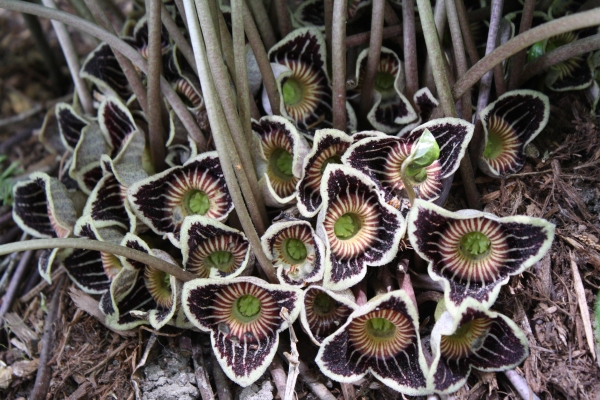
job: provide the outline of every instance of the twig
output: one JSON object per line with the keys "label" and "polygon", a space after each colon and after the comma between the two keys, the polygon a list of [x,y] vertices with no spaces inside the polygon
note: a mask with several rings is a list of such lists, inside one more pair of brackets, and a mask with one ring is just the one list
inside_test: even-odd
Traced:
{"label": "twig", "polygon": [[373,0],[371,26],[371,35],[369,45],[367,64],[361,92],[360,106],[359,107],[360,123],[365,124],[367,115],[373,104],[373,91],[378,68],[380,60],[383,30],[384,12],[384,0]]}
{"label": "twig", "polygon": [[123,246],[117,245],[111,243],[88,239],[70,238],[63,239],[57,238],[51,239],[37,239],[7,244],[0,246],[0,255],[29,250],[67,248],[93,250],[125,257],[141,262],[174,276],[178,279],[185,282],[194,279],[195,275],[185,271],[180,267],[167,262],[161,259],[140,251]]}
{"label": "twig", "polygon": [[284,307],[280,313],[281,317],[288,323],[288,329],[290,336],[290,353],[284,352],[283,354],[287,359],[289,364],[288,369],[288,373],[284,400],[294,400],[295,396],[295,387],[299,372],[299,354],[297,348],[297,339],[292,324],[289,319],[289,315],[288,310]]}
{"label": "twig", "polygon": [[259,32],[266,49],[271,49],[275,44],[277,42],[273,28],[262,0],[249,0],[249,8],[251,13],[249,16],[251,15],[256,23]]}
{"label": "twig", "polygon": [[201,343],[197,340],[192,342],[192,358],[194,366],[196,381],[202,400],[214,400],[215,398],[214,393],[210,384],[209,376],[205,366],[202,351]]}
{"label": "twig", "polygon": [[305,363],[300,360],[298,366],[300,379],[304,382],[316,397],[321,400],[337,400],[336,396],[333,395],[327,388],[327,387],[320,382],[318,376],[312,371],[308,367]]}
{"label": "twig", "polygon": [[567,32],[594,26],[600,25],[600,9],[591,10],[570,15],[550,21],[516,36],[484,57],[463,76],[455,84],[452,91],[454,98],[458,99],[486,73],[496,65],[520,51],[546,38]]}
{"label": "twig", "polygon": [[212,356],[213,371],[213,375],[217,391],[217,395],[220,400],[232,400],[231,382],[224,373],[221,367],[215,357],[214,352],[211,352]]}
{"label": "twig", "polygon": [[276,354],[269,368],[273,382],[274,382],[278,392],[281,399],[285,398],[286,389],[287,375],[282,364],[281,360],[277,354]]}
{"label": "twig", "polygon": [[577,264],[573,253],[569,251],[572,272],[573,274],[573,280],[574,288],[577,298],[587,340],[593,359],[596,359],[595,342],[590,315],[589,309],[587,304],[586,295]]}
{"label": "twig", "polygon": [[[20,303],[28,303],[41,292],[49,285],[45,279],[42,280],[35,286],[18,299]],[[51,275],[51,281],[54,282],[63,274],[67,271],[61,266],[53,271]],[[36,274],[39,275],[36,270]]]}
{"label": "twig", "polygon": [[161,17],[161,8],[162,0],[146,0],[146,12],[148,16],[148,50],[147,97],[146,118],[148,121],[148,132],[151,157],[152,162],[157,172],[163,171],[166,165],[165,160],[166,151],[164,130],[162,122],[162,97],[160,83],[162,64],[161,33],[162,28]]}
{"label": "twig", "polygon": [[41,349],[39,360],[39,365],[34,386],[29,397],[32,400],[45,400],[49,385],[51,376],[51,370],[48,364],[54,340],[55,327],[54,325],[57,319],[58,313],[59,300],[61,296],[62,288],[67,277],[63,276],[58,282],[54,290],[48,309],[48,313],[45,318]]}
{"label": "twig", "polygon": [[40,112],[43,111],[43,107],[39,104],[34,104],[31,108],[23,112],[13,116],[1,119],[0,120],[0,128],[5,126],[9,126],[23,121]]}
{"label": "twig", "polygon": [[280,115],[280,95],[278,87],[263,43],[258,32],[255,22],[251,15],[245,0],[242,0],[244,23],[244,28],[246,35],[256,59],[263,80],[263,84],[268,96],[271,108],[274,115]]}
{"label": "twig", "polygon": [[514,370],[509,370],[504,372],[505,376],[506,376],[517,391],[523,400],[540,400],[540,398],[532,391],[523,377]]}
{"label": "twig", "polygon": [[[369,31],[347,36],[346,40],[346,44],[347,48],[351,48],[363,45],[370,42],[371,32]],[[396,25],[383,28],[382,39],[388,39],[394,37],[402,37],[403,31],[403,25]]]}
{"label": "twig", "polygon": [[11,307],[14,300],[17,295],[18,290],[19,286],[31,259],[33,252],[31,251],[27,251],[22,255],[14,274],[13,274],[6,292],[2,299],[2,303],[0,307],[0,321],[3,320],[5,315]]}
{"label": "twig", "polygon": [[[509,85],[509,90],[514,90],[518,88],[521,76],[526,59],[527,53],[524,49],[513,56],[511,68],[511,77]],[[519,34],[523,33],[531,28],[536,0],[525,0],[520,23]]]}
{"label": "twig", "polygon": [[526,82],[534,76],[542,72],[551,66],[576,56],[578,56],[600,49],[600,34],[596,34],[570,43],[559,47],[543,55],[532,62],[527,64],[524,69],[519,81],[518,86]]}
{"label": "twig", "polygon": [[345,131],[347,126],[346,103],[346,27],[347,5],[347,0],[334,0],[333,9],[333,14],[337,17],[333,19],[332,34],[332,44],[331,63],[335,66],[332,70],[333,80],[333,128]]}
{"label": "twig", "polygon": [[83,373],[84,376],[86,376],[101,368],[114,358],[117,355],[127,347],[130,343],[129,341],[125,341],[118,347],[114,350],[112,351],[97,364],[88,370]]}
{"label": "twig", "polygon": [[[80,66],[78,56],[73,45],[71,38],[63,23],[52,21],[52,24],[56,33],[58,40],[64,55],[72,78],[81,103],[85,112],[89,115],[94,115],[91,93],[83,80],[79,74]],[[42,0],[42,2],[46,7],[57,8],[53,0]]]}

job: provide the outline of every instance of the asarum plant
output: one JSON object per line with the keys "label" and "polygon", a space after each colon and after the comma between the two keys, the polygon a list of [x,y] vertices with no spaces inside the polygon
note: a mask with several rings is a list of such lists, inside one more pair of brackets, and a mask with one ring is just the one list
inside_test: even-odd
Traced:
{"label": "asarum plant", "polygon": [[428,378],[429,386],[433,388],[436,393],[445,394],[454,392],[465,385],[472,368],[486,372],[503,371],[516,367],[526,359],[529,353],[527,339],[524,334],[513,321],[501,314],[488,310],[476,301],[468,300],[457,310],[455,316],[445,311],[436,323],[431,334],[431,345],[433,360]]}
{"label": "asarum plant", "polygon": [[[549,67],[546,77],[546,86],[553,91],[561,92],[573,90],[581,90],[587,88],[593,83],[594,77],[590,54],[583,54],[585,55],[575,56]],[[542,42],[543,49],[542,53],[551,51],[558,47],[566,45],[575,41],[581,37],[577,32],[571,31],[550,38]],[[595,33],[599,33],[597,29]]]}
{"label": "asarum plant", "polygon": [[82,130],[90,123],[78,114],[72,106],[66,103],[58,103],[55,108],[55,114],[58,125],[61,140],[65,148],[73,152],[79,141]]}
{"label": "asarum plant", "polygon": [[296,197],[296,186],[301,176],[304,159],[310,148],[304,137],[299,134],[293,124],[284,118],[277,116],[266,116],[257,121],[252,120],[252,128],[256,142],[255,149],[255,162],[260,187],[267,205],[275,207],[280,207],[292,203]]}
{"label": "asarum plant", "polygon": [[217,152],[203,153],[189,160],[182,167],[174,167],[135,183],[127,189],[129,203],[136,215],[156,233],[162,235],[169,235],[170,240],[176,243],[179,239],[179,231],[185,217],[189,215],[200,215],[220,221],[225,220],[233,208],[233,203],[226,185]]}
{"label": "asarum plant", "polygon": [[[212,345],[218,362],[227,376],[233,381],[243,387],[249,386],[263,374],[274,358],[279,342],[279,332],[288,328],[288,324],[296,320],[301,307],[302,293],[299,289],[270,284],[253,277],[245,277],[228,280],[216,279],[197,279],[185,283],[183,288],[182,303],[185,313],[191,322],[200,330],[210,332]],[[289,316],[287,321],[279,314],[283,308],[287,309]]]}
{"label": "asarum plant", "polygon": [[262,248],[277,270],[277,277],[282,285],[303,286],[307,283],[320,281],[323,276],[323,260],[325,252],[322,240],[317,236],[309,222],[295,219],[273,223],[262,236],[261,240]]}
{"label": "asarum plant", "polygon": [[225,277],[232,278],[242,273],[251,258],[250,246],[248,241],[243,233],[214,220],[198,215],[193,215],[185,218],[181,228],[181,247],[183,258],[183,265],[185,269],[201,278],[221,278]]}
{"label": "asarum plant", "polygon": [[388,387],[407,395],[423,395],[428,393],[426,378],[428,371],[427,363],[421,349],[417,310],[404,290],[397,290],[372,299],[352,313],[346,322],[334,333],[323,340],[315,361],[325,375],[336,381],[350,383],[361,379],[369,372]]}
{"label": "asarum plant", "polygon": [[384,193],[386,201],[398,196],[405,189],[401,174],[403,164],[411,154],[419,140],[426,131],[430,132],[439,148],[439,156],[428,161],[427,166],[414,165],[414,167],[409,166],[408,179],[415,191],[418,198],[430,201],[437,201],[445,190],[442,180],[452,175],[458,168],[474,130],[473,125],[461,119],[455,118],[443,118],[430,121],[421,125],[408,134],[400,138],[379,136],[362,139],[352,145],[342,158],[343,163],[359,170],[370,177]]}
{"label": "asarum plant", "polygon": [[[418,118],[417,114],[409,102],[402,93],[404,89],[404,74],[402,70],[401,63],[396,53],[389,49],[382,47],[374,88],[374,104],[367,117],[371,125],[378,130],[390,134],[399,132],[405,124],[412,122]],[[356,73],[358,85],[355,91],[360,91],[363,83],[367,67],[368,49],[364,49],[359,55],[356,65]]]}
{"label": "asarum plant", "polygon": [[434,110],[438,107],[439,103],[428,88],[425,87],[418,90],[413,96],[413,101],[418,117],[416,120],[409,123],[402,127],[402,129],[398,132],[397,136],[402,137],[423,123],[429,121],[430,118]]}
{"label": "asarum plant", "polygon": [[316,131],[313,141],[313,145],[311,150],[304,159],[302,176],[297,185],[297,206],[302,216],[309,218],[315,217],[322,205],[322,200],[320,192],[320,186],[323,174],[327,165],[332,164],[340,164],[343,155],[353,142],[353,138],[341,131],[334,129],[325,129]]}
{"label": "asarum plant", "polygon": [[522,216],[499,218],[491,214],[474,210],[463,210],[453,213],[435,205],[421,200],[416,200],[408,216],[408,233],[411,244],[421,257],[429,262],[428,272],[432,279],[439,281],[444,285],[445,303],[448,310],[454,314],[466,299],[471,298],[481,303],[483,307],[489,308],[496,298],[502,285],[506,284],[511,276],[522,272],[541,259],[549,249],[554,237],[554,225],[544,219]]}
{"label": "asarum plant", "polygon": [[479,160],[479,167],[487,175],[498,178],[508,176],[517,172],[523,167],[525,160],[524,148],[543,130],[549,120],[549,100],[547,96],[539,92],[522,89],[508,92],[501,96],[494,102],[488,105],[481,113],[481,120],[484,128],[483,153]]}
{"label": "asarum plant", "polygon": [[110,94],[115,95],[126,101],[133,95],[133,93],[128,81],[119,64],[110,46],[106,43],[102,42],[89,54],[83,63],[80,72],[81,77],[91,82],[95,87],[95,97],[102,99],[105,94]]}
{"label": "asarum plant", "polygon": [[383,195],[372,180],[361,172],[344,165],[333,165],[326,167],[320,190],[324,204],[318,215],[316,232],[325,242],[325,266],[323,286],[332,290],[340,290],[349,288],[359,282],[365,277],[367,266],[381,266],[391,261],[397,253],[400,240],[404,235],[406,226],[404,218],[398,210],[385,202]]}
{"label": "asarum plant", "polygon": [[[304,132],[311,133],[320,128],[327,128],[332,126],[332,90],[329,77],[326,68],[326,50],[324,38],[318,29],[313,27],[295,29],[271,48],[268,55],[281,93],[280,100],[280,108],[283,116],[292,120],[298,129]],[[352,131],[356,124],[356,117],[351,106],[346,102],[348,121],[348,130]],[[265,90],[263,90],[262,103],[268,114],[272,114],[270,104]]]}
{"label": "asarum plant", "polygon": [[332,334],[341,326],[345,324],[350,314],[354,312],[357,308],[352,292],[348,290],[340,292],[334,292],[319,286],[310,286],[304,292],[304,306],[301,310],[300,315],[302,326],[305,331],[316,345],[320,346],[324,339]]}

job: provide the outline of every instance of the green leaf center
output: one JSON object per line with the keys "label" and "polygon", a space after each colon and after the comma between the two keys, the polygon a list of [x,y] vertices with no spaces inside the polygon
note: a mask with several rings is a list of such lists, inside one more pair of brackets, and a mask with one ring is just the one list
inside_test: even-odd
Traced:
{"label": "green leaf center", "polygon": [[483,155],[484,158],[490,159],[494,159],[498,157],[502,153],[503,149],[503,143],[501,137],[495,132],[491,131],[488,135],[488,139]]}
{"label": "green leaf center", "polygon": [[251,295],[243,295],[235,301],[234,308],[238,317],[241,317],[242,320],[246,322],[252,320],[257,317],[261,310],[261,303],[259,299]]}
{"label": "green leaf center", "polygon": [[339,155],[334,155],[334,156],[327,158],[322,164],[320,170],[321,176],[324,172],[326,167],[330,164],[341,164],[341,156]]}
{"label": "green leaf center", "polygon": [[394,337],[396,330],[396,326],[392,322],[387,319],[383,318],[371,318],[365,323],[367,324],[366,329],[369,335],[374,338],[381,339],[388,339]]}
{"label": "green leaf center", "polygon": [[217,269],[221,271],[226,271],[231,265],[233,261],[233,254],[228,251],[215,251],[207,257],[205,262],[209,267]]}
{"label": "green leaf center", "polygon": [[389,90],[393,87],[395,79],[395,76],[387,72],[378,72],[376,76],[375,85],[375,89],[379,91],[380,92],[384,92]]}
{"label": "green leaf center", "polygon": [[313,308],[317,314],[322,315],[330,315],[335,308],[335,303],[334,299],[330,297],[327,293],[321,292],[314,298]]}
{"label": "green leaf center", "polygon": [[463,254],[464,254],[471,258],[476,258],[483,255],[487,255],[491,248],[491,244],[490,240],[487,236],[480,232],[470,232],[463,236],[460,240],[460,248]]}
{"label": "green leaf center", "polygon": [[356,235],[361,228],[361,223],[360,219],[356,214],[350,213],[346,213],[339,218],[334,224],[334,232],[337,238],[344,240],[349,239]]}
{"label": "green leaf center", "polygon": [[282,89],[283,93],[283,97],[285,105],[290,106],[295,105],[302,101],[303,95],[303,91],[301,86],[299,82],[294,78],[290,77],[285,82]]}
{"label": "green leaf center", "polygon": [[295,238],[291,238],[284,241],[283,246],[283,252],[285,257],[290,263],[295,264],[299,263],[305,260],[307,256],[307,250],[305,244],[300,240]]}
{"label": "green leaf center", "polygon": [[210,207],[210,203],[209,196],[204,192],[200,190],[192,190],[186,195],[185,202],[186,207],[187,211],[191,214],[205,215],[209,211]]}
{"label": "green leaf center", "polygon": [[289,152],[282,148],[278,148],[273,151],[270,156],[269,165],[272,173],[278,177],[279,179],[286,180],[293,178],[293,157]]}

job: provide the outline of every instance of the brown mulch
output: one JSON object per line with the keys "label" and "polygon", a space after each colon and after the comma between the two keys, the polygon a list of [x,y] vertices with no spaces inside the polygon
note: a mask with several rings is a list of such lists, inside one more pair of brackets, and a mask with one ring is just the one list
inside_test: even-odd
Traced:
{"label": "brown mulch", "polygon": [[[530,387],[544,399],[600,399],[600,370],[593,350],[589,347],[576,293],[572,264],[574,259],[583,285],[586,302],[591,313],[600,284],[600,120],[589,116],[589,103],[582,93],[551,95],[552,110],[549,125],[534,143],[540,155],[529,159],[524,169],[518,175],[499,181],[478,175],[477,182],[487,211],[500,216],[527,215],[545,218],[556,224],[556,239],[548,255],[528,271],[511,279],[510,284],[503,288],[494,308],[514,319],[528,337],[531,355],[518,370],[525,376]],[[141,329],[136,336],[122,336],[105,328],[98,320],[75,307],[66,286],[61,296],[54,345],[51,356],[52,377],[47,398],[90,399],[134,399],[135,391],[131,378],[150,334]],[[23,135],[24,139],[10,149],[9,160],[19,160],[27,172],[56,168],[58,160],[45,152],[35,137],[48,104],[66,93],[54,93],[41,57],[34,49],[34,43],[19,17],[0,9],[0,144],[14,135]],[[6,389],[0,389],[0,399],[23,399],[28,397],[35,379],[35,369],[47,306],[53,287],[47,287],[28,302],[15,302],[10,319],[13,323],[0,332],[0,387],[7,378]],[[462,389],[455,396],[461,399],[482,399],[519,398],[503,375],[474,372],[468,380],[468,389]],[[466,208],[458,178],[449,200],[450,208]],[[366,386],[360,393],[361,398],[395,398],[389,391],[371,390]],[[297,386],[299,398],[314,398],[300,381]],[[88,38],[77,41],[83,54],[91,48]],[[340,387],[334,383],[330,390],[342,399]],[[35,263],[31,264],[30,281],[35,279]],[[2,121],[16,117],[15,122],[1,127]],[[11,227],[7,225],[0,229],[0,235]],[[37,106],[40,111],[27,114]],[[41,23],[50,32],[47,21]],[[50,42],[57,48],[51,33]]]}

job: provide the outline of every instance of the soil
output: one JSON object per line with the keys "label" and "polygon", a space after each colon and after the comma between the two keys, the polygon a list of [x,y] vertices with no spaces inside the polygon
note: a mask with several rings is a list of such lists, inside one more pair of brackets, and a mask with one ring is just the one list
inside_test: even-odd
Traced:
{"label": "soil", "polygon": [[[541,399],[600,399],[600,369],[595,350],[589,346],[582,312],[592,313],[600,282],[600,120],[589,115],[590,103],[582,92],[550,94],[552,107],[549,125],[534,142],[539,156],[529,158],[524,170],[509,179],[495,180],[478,174],[477,182],[486,210],[499,216],[526,215],[546,218],[556,225],[556,238],[548,255],[528,271],[513,278],[502,290],[494,309],[511,317],[527,334],[531,355],[517,370]],[[72,300],[68,283],[61,292],[50,357],[51,377],[47,398],[90,399],[134,399],[199,398],[191,353],[178,346],[184,331],[156,333],[144,328],[125,335],[107,329],[99,320],[78,308]],[[56,171],[60,159],[46,152],[36,137],[45,113],[54,102],[69,100],[67,84],[58,93],[53,87],[43,61],[20,15],[0,10],[0,150],[10,158],[2,167],[19,160],[23,177],[33,171]],[[6,399],[26,399],[32,389],[39,360],[44,324],[54,287],[39,283],[34,261],[29,267],[20,290],[21,299],[15,301],[0,335],[0,397]],[[465,387],[454,396],[460,399],[519,399],[504,374],[474,372]],[[250,399],[267,399],[275,387],[268,373],[242,395],[242,388],[230,387],[237,397]],[[376,382],[366,381],[356,387],[357,397],[363,399],[399,398],[397,394],[381,388]],[[446,207],[450,209],[466,208],[460,181],[457,177]],[[213,361],[210,357],[210,344],[207,336],[195,333],[205,349],[204,364],[214,388]],[[87,54],[94,46],[94,41],[73,32],[80,54]],[[315,399],[305,382],[299,379],[296,388],[299,399]],[[320,375],[320,380],[340,399],[344,398],[340,385]],[[576,289],[580,278],[588,310],[581,310]],[[41,21],[54,49],[58,48],[48,22]],[[11,231],[12,222],[0,224],[0,239]],[[15,265],[19,258],[9,256],[4,263]],[[144,358],[150,337],[156,341]],[[301,329],[296,327],[296,333],[302,337]],[[2,207],[0,215],[9,209]],[[304,359],[312,367],[311,360]]]}

